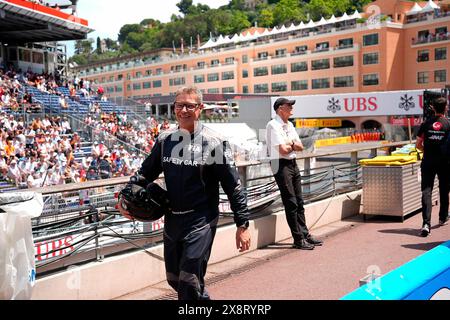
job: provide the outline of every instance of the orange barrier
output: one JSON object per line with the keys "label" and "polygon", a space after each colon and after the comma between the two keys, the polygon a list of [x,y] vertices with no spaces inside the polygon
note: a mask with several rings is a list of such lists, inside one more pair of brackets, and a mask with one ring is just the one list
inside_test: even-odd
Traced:
{"label": "orange barrier", "polygon": [[23,7],[45,14],[60,18],[69,21],[83,25],[87,27],[88,25],[88,21],[66,13],[47,6],[42,5],[28,1],[22,0],[7,0],[5,1],[18,6]]}

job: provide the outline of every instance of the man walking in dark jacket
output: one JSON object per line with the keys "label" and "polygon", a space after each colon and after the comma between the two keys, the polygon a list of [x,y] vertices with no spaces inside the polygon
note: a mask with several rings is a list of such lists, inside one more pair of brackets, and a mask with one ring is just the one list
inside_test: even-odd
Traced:
{"label": "man walking in dark jacket", "polygon": [[[234,164],[229,144],[216,134],[201,124],[199,120],[203,108],[202,93],[194,87],[185,87],[178,90],[174,106],[175,112],[180,128],[163,131],[157,140],[150,155],[144,162],[139,172],[149,182],[154,181],[163,171],[172,213],[165,216],[164,244],[164,252],[167,281],[177,291],[179,300],[210,300],[204,280],[219,217],[219,182],[227,195],[234,213],[234,221],[237,227],[236,236],[236,247],[242,252],[250,249],[250,238],[247,199]],[[125,216],[128,214],[120,209]]]}

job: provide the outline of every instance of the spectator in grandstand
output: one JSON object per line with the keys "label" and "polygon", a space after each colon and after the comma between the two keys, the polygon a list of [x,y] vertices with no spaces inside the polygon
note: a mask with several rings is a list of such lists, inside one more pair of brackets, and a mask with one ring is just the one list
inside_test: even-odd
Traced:
{"label": "spectator in grandstand", "polygon": [[[239,176],[233,162],[229,157],[229,145],[218,136],[202,125],[199,120],[203,107],[202,92],[194,87],[178,89],[175,99],[175,111],[180,129],[163,132],[159,138],[152,152],[143,164],[139,172],[149,182],[154,181],[164,171],[169,201],[173,211],[165,217],[164,251],[167,281],[177,292],[179,300],[210,300],[205,286],[204,278],[214,239],[219,215],[219,180],[230,201],[237,229],[236,234],[236,246],[243,252],[250,248],[250,239],[247,200],[239,180]],[[125,217],[131,218],[129,213],[119,204],[119,209]],[[185,150],[184,154],[180,156],[180,150]],[[195,141],[190,141],[192,135]],[[203,170],[198,170],[201,164]]]}
{"label": "spectator in grandstand", "polygon": [[16,187],[20,187],[20,185],[22,181],[22,176],[19,169],[17,165],[17,162],[15,158],[11,158],[14,160],[11,160],[7,173],[7,177],[10,181],[16,185]]}
{"label": "spectator in grandstand", "polygon": [[62,134],[72,134],[73,132],[69,121],[67,117],[65,116],[64,115],[62,122],[61,121]]}
{"label": "spectator in grandstand", "polygon": [[105,154],[104,157],[99,160],[98,167],[98,171],[101,179],[108,179],[112,177],[112,170],[110,160],[110,156],[109,154]]}
{"label": "spectator in grandstand", "polygon": [[294,242],[293,247],[298,249],[307,250],[312,250],[317,246],[322,246],[322,241],[316,239],[310,234],[306,224],[304,205],[302,197],[301,177],[296,158],[296,152],[302,152],[304,148],[297,132],[289,119],[293,114],[293,106],[297,101],[283,98],[278,98],[273,106],[277,116],[267,124],[266,131],[266,136],[267,146],[271,162],[271,168],[280,191],[283,204],[285,208],[286,217]]}
{"label": "spectator in grandstand", "polygon": [[435,178],[437,174],[439,181],[440,206],[439,217],[439,224],[442,226],[447,224],[449,219],[449,215],[448,211],[449,207],[450,168],[448,158],[443,152],[442,146],[450,133],[450,122],[445,116],[447,108],[447,98],[437,98],[432,103],[432,108],[435,115],[421,125],[417,136],[416,147],[419,150],[424,152],[421,168],[422,182],[421,180],[422,200],[423,222],[420,235],[426,237],[430,234],[431,230],[432,195]]}

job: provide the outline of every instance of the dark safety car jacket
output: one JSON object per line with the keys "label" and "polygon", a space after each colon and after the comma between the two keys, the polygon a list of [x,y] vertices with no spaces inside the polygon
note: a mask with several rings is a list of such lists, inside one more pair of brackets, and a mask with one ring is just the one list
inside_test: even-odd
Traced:
{"label": "dark safety car jacket", "polygon": [[242,225],[248,220],[247,196],[242,187],[235,165],[230,145],[214,132],[199,123],[193,135],[184,130],[173,130],[163,131],[157,140],[149,156],[143,163],[139,173],[149,181],[154,181],[163,172],[168,193],[169,201],[174,214],[186,214],[207,209],[219,213],[219,182],[230,201],[231,208],[234,213],[234,221],[238,227]]}

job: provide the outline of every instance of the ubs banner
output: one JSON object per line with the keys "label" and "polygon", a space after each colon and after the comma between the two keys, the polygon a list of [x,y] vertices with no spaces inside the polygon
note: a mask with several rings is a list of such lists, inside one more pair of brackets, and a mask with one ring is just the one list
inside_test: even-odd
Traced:
{"label": "ubs banner", "polygon": [[[423,90],[416,90],[412,91],[401,91],[383,92],[340,94],[315,95],[307,96],[297,96],[285,97],[291,100],[296,100],[293,118],[340,118],[370,116],[409,116],[422,115],[424,102],[423,95]],[[277,97],[272,98],[271,105],[276,101]],[[273,117],[275,114],[272,107]]]}

